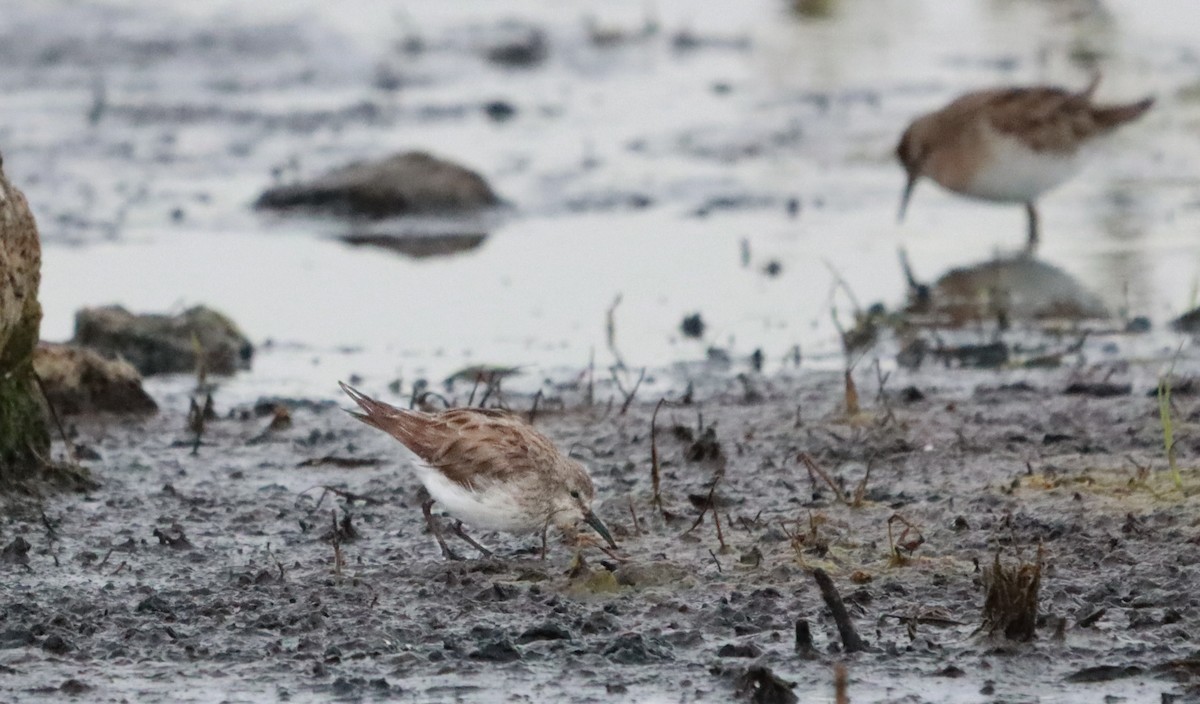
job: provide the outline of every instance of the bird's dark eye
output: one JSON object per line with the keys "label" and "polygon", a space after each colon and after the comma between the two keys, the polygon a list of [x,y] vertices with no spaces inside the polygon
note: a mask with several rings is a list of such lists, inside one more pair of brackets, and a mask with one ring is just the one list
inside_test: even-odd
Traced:
{"label": "bird's dark eye", "polygon": [[575,499],[579,499],[580,495],[578,491],[573,490],[570,492],[570,496]]}

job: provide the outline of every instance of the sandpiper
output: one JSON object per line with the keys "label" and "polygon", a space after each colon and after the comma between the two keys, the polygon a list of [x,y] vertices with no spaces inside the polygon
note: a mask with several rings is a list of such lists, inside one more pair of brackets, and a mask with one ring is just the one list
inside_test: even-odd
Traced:
{"label": "sandpiper", "polygon": [[988,201],[1025,204],[1028,215],[1028,250],[1035,250],[1039,237],[1036,201],[1039,196],[1067,180],[1079,170],[1086,150],[1099,137],[1142,115],[1154,103],[1152,98],[1121,105],[1095,105],[1090,101],[1099,81],[1098,75],[1084,91],[1074,92],[1052,87],[1005,88],[972,92],[959,97],[944,108],[917,118],[905,131],[895,153],[908,174],[898,216],[902,219],[914,188],[920,176],[928,176],[950,191]]}
{"label": "sandpiper", "polygon": [[401,409],[373,399],[339,381],[341,387],[357,404],[364,413],[350,412],[356,418],[395,437],[421,460],[416,464],[418,477],[432,498],[422,505],[424,516],[446,559],[461,559],[448,546],[430,511],[435,501],[440,503],[448,514],[457,520],[453,532],[485,555],[492,554],[464,532],[463,522],[479,529],[520,533],[543,531],[553,523],[572,536],[579,520],[588,524],[615,550],[617,546],[608,530],[590,508],[596,491],[584,466],[561,453],[551,440],[517,415],[498,409],[457,408],[431,414]]}

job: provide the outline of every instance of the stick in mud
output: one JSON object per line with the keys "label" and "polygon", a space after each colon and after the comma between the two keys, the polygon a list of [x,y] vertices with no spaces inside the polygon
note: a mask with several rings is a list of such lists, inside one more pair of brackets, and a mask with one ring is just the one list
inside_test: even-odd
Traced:
{"label": "stick in mud", "polygon": [[802,659],[813,659],[817,657],[817,653],[813,641],[810,625],[806,619],[798,619],[795,624],[795,651]]}
{"label": "stick in mud", "polygon": [[835,704],[849,704],[850,700],[847,692],[848,686],[848,676],[846,664],[838,662],[834,667]]}
{"label": "stick in mud", "polygon": [[666,403],[666,399],[662,397],[656,405],[652,415],[651,426],[651,474],[653,493],[652,503],[658,508],[664,519],[666,518],[666,513],[663,508],[660,491],[660,467],[658,450],[657,445],[657,434],[656,421],[658,412],[664,403]]}
{"label": "stick in mud", "polygon": [[615,367],[611,371],[613,379],[620,393],[624,396],[624,400],[618,415],[625,415],[632,403],[646,375],[647,370],[646,366],[642,368],[640,374],[633,387],[629,392],[626,392],[620,380]]}
{"label": "stick in mud", "polygon": [[823,600],[831,612],[836,623],[843,645],[843,649],[846,654],[867,650],[867,644],[860,638],[851,620],[839,593],[828,574],[822,568],[816,568],[811,572],[821,592]]}

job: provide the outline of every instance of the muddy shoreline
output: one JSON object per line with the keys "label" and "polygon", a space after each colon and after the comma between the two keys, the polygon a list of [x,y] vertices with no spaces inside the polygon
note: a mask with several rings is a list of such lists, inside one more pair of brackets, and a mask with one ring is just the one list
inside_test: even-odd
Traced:
{"label": "muddy shoreline", "polygon": [[[1079,370],[972,372],[929,368],[890,379],[881,398],[861,373],[863,411],[847,419],[840,375],[811,372],[753,378],[753,398],[742,380],[712,380],[688,406],[660,410],[658,439],[666,520],[652,505],[649,432],[653,403],[584,406],[568,397],[539,411],[537,425],[588,463],[597,484],[599,509],[630,561],[619,565],[592,549],[581,567],[568,546],[555,544],[547,560],[536,559],[536,538],[482,536],[504,559],[444,563],[421,523],[417,484],[397,446],[324,403],[295,409],[291,429],[267,432],[265,417],[212,422],[195,457],[181,415],[167,411],[140,422],[80,422],[79,441],[102,459],[88,461],[102,486],[91,494],[8,504],[0,542],[29,541],[28,554],[6,558],[0,626],[2,685],[13,702],[77,695],[91,701],[320,700],[496,701],[503,699],[728,701],[747,667],[762,665],[795,686],[801,701],[832,701],[832,665],[847,663],[852,700],[913,702],[1158,700],[1161,692],[1194,697],[1197,568],[1196,481],[1186,473],[1183,494],[1166,477],[1157,404],[1136,382],[1133,394],[1103,397],[1065,393]],[[1038,639],[1021,645],[976,634],[983,597],[978,568],[996,554],[1030,559],[1039,542],[1047,552]],[[870,650],[846,656],[809,571],[816,566],[830,572]],[[846,506],[794,458],[803,450],[850,492],[872,466],[861,507]],[[886,526],[895,513],[918,528],[923,541],[900,565],[891,558]],[[1199,401],[1183,393],[1176,395],[1182,466],[1196,454],[1185,432]],[[723,523],[723,549],[710,516],[689,531],[722,464],[714,500]],[[818,657],[803,660],[793,648],[795,621],[811,623]],[[339,533],[343,566],[336,568],[331,536],[334,516],[355,534]],[[319,461],[326,457],[359,460],[357,468]],[[504,403],[528,410],[529,398],[508,397]]]}

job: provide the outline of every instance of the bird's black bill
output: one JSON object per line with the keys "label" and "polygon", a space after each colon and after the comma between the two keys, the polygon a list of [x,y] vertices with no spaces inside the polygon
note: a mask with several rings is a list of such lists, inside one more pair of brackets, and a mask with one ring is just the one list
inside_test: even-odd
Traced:
{"label": "bird's black bill", "polygon": [[906,213],[907,207],[919,176],[916,172],[909,174],[907,182],[903,192],[898,214],[898,221],[903,222]]}
{"label": "bird's black bill", "polygon": [[607,528],[594,513],[589,511],[584,514],[584,521],[595,530],[608,544],[613,550],[618,549],[617,545],[613,539]]}

